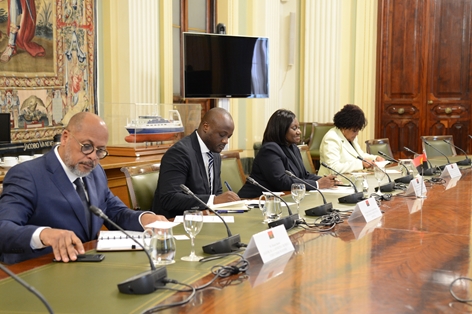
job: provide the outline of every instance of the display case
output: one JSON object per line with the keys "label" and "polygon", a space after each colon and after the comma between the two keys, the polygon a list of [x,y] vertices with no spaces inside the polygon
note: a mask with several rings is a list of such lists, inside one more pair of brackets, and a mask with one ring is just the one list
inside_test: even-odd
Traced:
{"label": "display case", "polygon": [[171,145],[197,128],[201,118],[201,104],[165,104],[143,103],[112,103],[106,104],[107,108],[111,108],[109,113],[105,115],[104,119],[109,129],[109,140],[107,148],[110,154],[116,156],[141,156],[157,154],[161,154],[167,150]]}

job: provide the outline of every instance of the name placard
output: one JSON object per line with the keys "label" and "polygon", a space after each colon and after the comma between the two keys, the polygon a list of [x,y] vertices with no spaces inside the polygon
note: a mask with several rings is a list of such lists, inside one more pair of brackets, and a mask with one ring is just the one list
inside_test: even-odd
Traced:
{"label": "name placard", "polygon": [[286,230],[284,225],[279,225],[279,226],[263,231],[253,235],[243,255],[245,259],[258,254],[259,254],[264,264],[275,259],[283,255],[294,251],[293,245],[289,238]]}
{"label": "name placard", "polygon": [[414,195],[417,197],[425,197],[427,190],[424,182],[423,177],[419,176],[421,177],[417,177],[410,181],[410,183],[408,187],[404,193],[405,196]]}
{"label": "name placard", "polygon": [[382,216],[382,212],[381,212],[375,199],[374,198],[370,198],[363,201],[357,203],[353,211],[348,220],[348,221],[352,221],[360,217],[364,218],[365,222],[369,222],[377,218]]}
{"label": "name placard", "polygon": [[446,165],[440,176],[440,178],[445,178],[449,177],[453,179],[456,178],[460,178],[462,175],[459,168],[456,163],[451,164],[447,165]]}

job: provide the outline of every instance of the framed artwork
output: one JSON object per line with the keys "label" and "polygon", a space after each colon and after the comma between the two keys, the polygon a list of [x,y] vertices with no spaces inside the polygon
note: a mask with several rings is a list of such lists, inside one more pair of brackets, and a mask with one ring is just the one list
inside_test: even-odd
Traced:
{"label": "framed artwork", "polygon": [[0,113],[10,113],[11,143],[51,140],[55,134],[60,134],[63,128],[74,114],[83,111],[96,112],[96,80],[95,47],[96,43],[95,28],[95,0],[0,0]]}

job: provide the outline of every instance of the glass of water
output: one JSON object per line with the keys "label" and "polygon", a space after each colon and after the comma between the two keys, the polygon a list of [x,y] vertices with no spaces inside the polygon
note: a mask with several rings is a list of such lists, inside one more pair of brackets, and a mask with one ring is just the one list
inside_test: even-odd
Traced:
{"label": "glass of water", "polygon": [[291,186],[291,195],[294,201],[296,202],[297,206],[297,213],[299,213],[299,207],[301,200],[305,197],[306,189],[305,184],[299,183],[293,183]]}
{"label": "glass of water", "polygon": [[203,224],[203,215],[202,211],[198,210],[188,210],[184,211],[183,220],[185,230],[189,236],[191,240],[191,252],[189,256],[185,256],[181,258],[181,260],[188,261],[198,261],[204,257],[198,256],[195,253],[195,247],[194,240],[197,234],[201,231]]}

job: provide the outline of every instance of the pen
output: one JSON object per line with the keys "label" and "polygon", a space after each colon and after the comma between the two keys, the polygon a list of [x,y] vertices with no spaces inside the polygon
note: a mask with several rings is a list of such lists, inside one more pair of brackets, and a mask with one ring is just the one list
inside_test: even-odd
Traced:
{"label": "pen", "polygon": [[226,180],[225,182],[224,182],[228,190],[228,191],[232,191],[231,187],[230,186]]}
{"label": "pen", "polygon": [[246,211],[242,210],[217,210],[218,213],[243,213]]}

